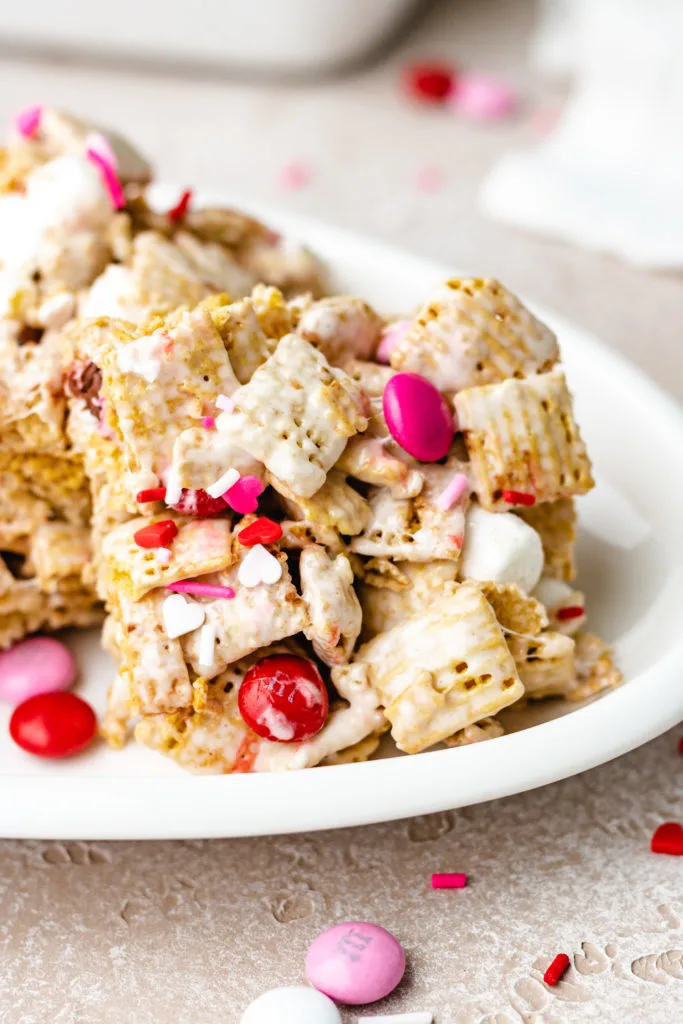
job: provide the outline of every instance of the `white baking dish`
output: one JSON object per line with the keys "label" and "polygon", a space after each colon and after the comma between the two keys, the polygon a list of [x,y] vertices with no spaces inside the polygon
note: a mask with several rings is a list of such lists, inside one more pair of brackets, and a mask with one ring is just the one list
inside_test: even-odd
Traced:
{"label": "white baking dish", "polygon": [[0,3],[0,39],[6,46],[15,42],[76,52],[167,61],[174,60],[242,70],[249,69],[270,72],[305,72],[324,71],[362,58],[386,39],[417,4],[418,0],[219,0],[165,0],[117,0],[116,4],[87,0],[64,0],[58,6],[48,0],[34,0],[24,4]]}

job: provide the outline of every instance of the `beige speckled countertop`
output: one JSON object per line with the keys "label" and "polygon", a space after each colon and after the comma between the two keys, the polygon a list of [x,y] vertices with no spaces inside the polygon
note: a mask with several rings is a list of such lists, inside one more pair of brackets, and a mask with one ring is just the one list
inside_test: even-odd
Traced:
{"label": "beige speckled countertop", "polygon": [[[432,1008],[437,1024],[670,1024],[683,1020],[683,890],[679,860],[649,854],[649,834],[660,821],[681,816],[683,765],[672,733],[629,755],[574,779],[508,800],[432,817],[341,832],[266,839],[134,844],[0,842],[0,1024],[235,1024],[250,999],[273,984],[300,982],[306,945],[325,926],[351,916],[378,920],[400,937],[410,957],[406,982],[376,1013]],[[489,273],[591,329],[637,362],[667,388],[683,398],[683,280],[675,275],[654,275],[484,221],[476,211],[476,184],[500,151],[534,139],[530,110],[554,97],[524,69],[524,43],[533,17],[530,4],[481,0],[439,5],[405,45],[380,67],[315,87],[236,84],[203,77],[75,66],[71,61],[0,60],[0,123],[20,104],[45,99],[123,128],[150,154],[165,178],[250,195],[378,236],[469,270]],[[530,111],[513,123],[484,128],[406,106],[396,92],[396,70],[409,55],[441,54],[507,74],[526,90]],[[542,969],[559,949],[572,953],[572,972],[553,992],[541,984]],[[435,870],[465,870],[472,881],[463,892],[430,893],[427,878]],[[282,191],[277,172],[288,161],[303,161],[312,169],[311,183],[299,192]],[[416,176],[425,164],[443,170],[444,186],[430,195],[417,191]]]}

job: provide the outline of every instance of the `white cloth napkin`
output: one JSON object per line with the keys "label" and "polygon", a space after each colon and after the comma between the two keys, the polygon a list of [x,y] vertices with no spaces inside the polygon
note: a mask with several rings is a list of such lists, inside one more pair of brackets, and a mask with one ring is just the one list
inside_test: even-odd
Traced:
{"label": "white cloth napkin", "polygon": [[567,18],[568,31],[576,32],[577,45],[574,92],[553,135],[530,151],[508,154],[495,166],[482,186],[480,200],[484,213],[513,225],[561,237],[580,245],[607,252],[647,267],[676,268],[683,265],[683,7],[682,0],[576,0],[573,18]]}

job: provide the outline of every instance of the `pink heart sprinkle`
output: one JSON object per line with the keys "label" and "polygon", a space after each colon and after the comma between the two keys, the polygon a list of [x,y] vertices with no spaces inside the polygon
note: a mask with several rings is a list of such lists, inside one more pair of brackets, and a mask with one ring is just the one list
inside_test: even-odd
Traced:
{"label": "pink heart sprinkle", "polygon": [[202,418],[202,425],[205,429],[210,430],[215,428],[216,424],[215,418],[212,416],[206,416]]}
{"label": "pink heart sprinkle", "polygon": [[37,132],[40,126],[43,109],[43,105],[35,105],[21,111],[16,115],[15,122],[15,126],[18,132],[25,138],[32,138]]}
{"label": "pink heart sprinkle", "polygon": [[248,514],[258,510],[258,497],[264,492],[264,486],[261,480],[254,476],[243,476],[222,496],[229,506],[235,511],[241,514]]}
{"label": "pink heart sprinkle", "polygon": [[375,354],[375,357],[378,362],[388,365],[390,361],[390,356],[396,346],[402,341],[411,325],[412,321],[406,320],[402,320],[390,324],[383,330],[379,344]]}
{"label": "pink heart sprinkle", "polygon": [[125,197],[114,167],[103,155],[96,150],[92,149],[88,149],[86,155],[92,162],[96,164],[103,178],[110,195],[112,203],[115,209],[122,209],[125,205]]}

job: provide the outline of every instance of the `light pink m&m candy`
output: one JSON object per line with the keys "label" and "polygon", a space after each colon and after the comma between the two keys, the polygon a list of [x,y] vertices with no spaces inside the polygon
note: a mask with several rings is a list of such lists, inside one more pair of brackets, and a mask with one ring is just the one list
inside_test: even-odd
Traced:
{"label": "light pink m&m candy", "polygon": [[405,969],[405,955],[398,941],[387,931],[378,925],[355,921],[340,924],[328,929],[316,938],[309,947],[306,962],[306,973],[309,980],[318,990],[342,1004],[357,1005],[375,1002],[392,992],[402,979]]}
{"label": "light pink m&m candy", "polygon": [[513,113],[518,103],[517,93],[505,83],[490,75],[473,72],[461,74],[448,101],[453,109],[473,119],[484,120],[492,120],[505,117]]}
{"label": "light pink m&m candy", "polygon": [[16,705],[38,694],[67,690],[73,683],[77,673],[77,666],[71,651],[62,643],[52,637],[34,637],[20,642],[0,653],[0,700]]}
{"label": "light pink m&m candy", "polygon": [[437,461],[448,453],[454,433],[453,419],[447,403],[436,387],[423,376],[413,373],[398,373],[387,382],[383,394],[383,410],[389,431],[402,448],[420,461],[429,462]]}

